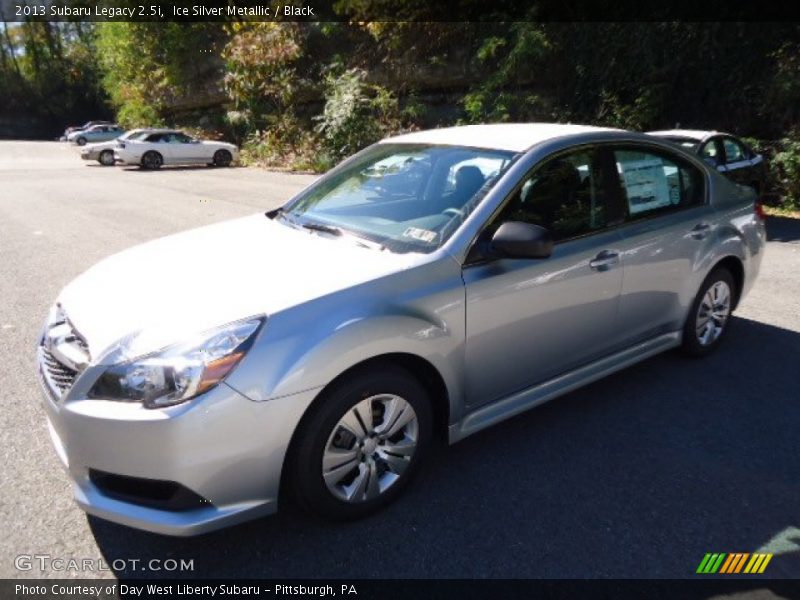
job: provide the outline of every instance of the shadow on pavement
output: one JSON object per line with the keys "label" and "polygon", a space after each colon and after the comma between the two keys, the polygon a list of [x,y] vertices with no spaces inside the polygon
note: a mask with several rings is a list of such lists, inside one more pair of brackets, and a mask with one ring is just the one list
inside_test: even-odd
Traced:
{"label": "shadow on pavement", "polygon": [[222,171],[230,169],[244,168],[238,164],[233,164],[227,167],[219,167],[203,164],[198,165],[165,165],[157,169],[148,169],[142,168],[136,165],[117,165],[122,171],[138,173],[165,173],[185,171],[208,170],[218,170]]}
{"label": "shadow on pavement", "polygon": [[[118,576],[397,578],[506,578],[691,577],[706,552],[754,552],[787,528],[800,526],[800,472],[797,356],[800,352],[799,333],[748,320],[735,318],[726,341],[712,357],[692,361],[670,351],[473,436],[451,447],[437,449],[406,494],[386,511],[362,521],[343,524],[324,524],[285,505],[279,515],[196,538],[180,539],[148,534],[92,518],[90,523],[97,542],[109,565],[116,559],[193,559],[193,573],[117,571]],[[775,555],[765,576],[800,577],[800,552]]]}
{"label": "shadow on pavement", "polygon": [[800,241],[800,219],[796,219],[784,217],[769,216],[766,221],[767,237],[768,241],[787,242],[793,242]]}

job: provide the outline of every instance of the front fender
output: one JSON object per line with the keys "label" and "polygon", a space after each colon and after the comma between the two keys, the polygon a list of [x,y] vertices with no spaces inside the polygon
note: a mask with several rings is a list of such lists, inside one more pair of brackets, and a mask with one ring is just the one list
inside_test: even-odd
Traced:
{"label": "front fender", "polygon": [[463,386],[459,375],[463,370],[465,330],[463,282],[459,270],[449,265],[446,278],[438,268],[437,277],[415,276],[416,280],[436,281],[429,287],[415,287],[406,275],[395,282],[362,286],[310,302],[269,317],[252,350],[225,382],[253,401],[265,401],[325,386],[345,371],[367,360],[387,354],[400,353],[414,355],[427,361],[439,372],[447,388],[451,406],[451,415],[458,415]]}

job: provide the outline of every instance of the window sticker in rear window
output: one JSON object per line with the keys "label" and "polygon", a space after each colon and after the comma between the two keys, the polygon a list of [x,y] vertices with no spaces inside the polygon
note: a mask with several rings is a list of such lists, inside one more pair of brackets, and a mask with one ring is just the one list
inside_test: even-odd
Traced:
{"label": "window sticker in rear window", "polygon": [[669,206],[680,198],[671,195],[665,171],[665,164],[659,159],[648,159],[637,161],[625,161],[618,163],[624,182],[627,193],[630,214],[632,215]]}

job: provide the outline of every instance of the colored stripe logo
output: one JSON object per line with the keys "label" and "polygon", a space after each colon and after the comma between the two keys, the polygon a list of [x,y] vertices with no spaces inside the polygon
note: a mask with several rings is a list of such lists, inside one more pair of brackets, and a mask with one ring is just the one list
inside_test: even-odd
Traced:
{"label": "colored stripe logo", "polygon": [[737,574],[741,573],[748,574],[759,574],[764,572],[773,555],[772,553],[706,553],[703,559],[697,568],[696,573],[701,574]]}

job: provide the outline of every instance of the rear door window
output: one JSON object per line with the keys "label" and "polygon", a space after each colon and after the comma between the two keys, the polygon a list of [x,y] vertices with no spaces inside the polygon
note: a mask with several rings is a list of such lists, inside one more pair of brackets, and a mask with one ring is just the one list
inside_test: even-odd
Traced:
{"label": "rear door window", "polygon": [[704,203],[704,178],[702,172],[693,166],[680,160],[647,150],[630,148],[617,150],[613,152],[627,211],[627,221],[651,217]]}

